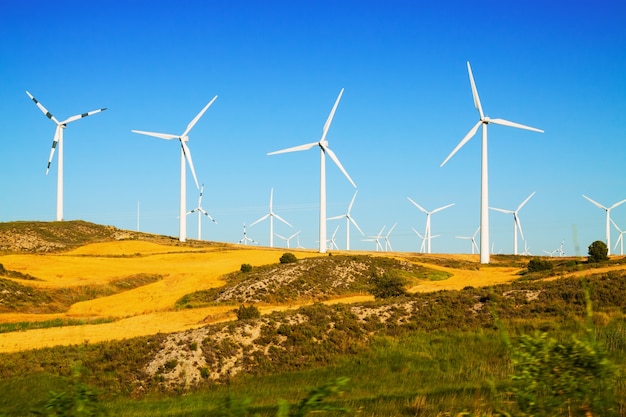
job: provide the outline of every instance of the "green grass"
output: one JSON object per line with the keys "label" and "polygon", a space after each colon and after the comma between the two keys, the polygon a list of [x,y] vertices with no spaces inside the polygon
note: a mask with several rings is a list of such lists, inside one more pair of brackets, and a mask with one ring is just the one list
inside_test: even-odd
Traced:
{"label": "green grass", "polygon": [[63,319],[59,318],[57,319],[34,322],[0,323],[0,333],[6,333],[20,331],[24,331],[36,329],[44,329],[56,327],[70,326],[89,325],[100,324],[113,322],[116,320],[112,318],[86,319]]}

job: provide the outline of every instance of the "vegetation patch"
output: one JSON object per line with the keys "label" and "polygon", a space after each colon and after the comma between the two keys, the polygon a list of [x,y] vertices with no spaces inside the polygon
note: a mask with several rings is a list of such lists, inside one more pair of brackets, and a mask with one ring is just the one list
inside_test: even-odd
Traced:
{"label": "vegetation patch", "polygon": [[238,271],[225,276],[226,285],[222,287],[188,294],[177,302],[178,308],[187,308],[200,307],[217,303],[262,303],[281,304],[297,301],[321,301],[344,295],[370,293],[373,276],[392,271],[403,279],[406,285],[414,285],[420,280],[434,278],[439,279],[450,275],[408,262],[390,258],[365,256],[333,256],[331,257],[318,257],[302,259],[295,263],[284,263],[257,267],[247,272]]}
{"label": "vegetation patch", "polygon": [[69,326],[92,325],[114,322],[116,320],[112,318],[84,319],[73,319],[57,318],[57,319],[41,321],[31,322],[0,323],[0,333],[5,333],[38,329],[43,329],[57,327]]}

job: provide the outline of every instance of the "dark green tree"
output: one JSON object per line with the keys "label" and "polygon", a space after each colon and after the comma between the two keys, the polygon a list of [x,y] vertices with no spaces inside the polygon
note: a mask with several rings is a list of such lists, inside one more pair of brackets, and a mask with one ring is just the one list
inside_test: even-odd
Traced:
{"label": "dark green tree", "polygon": [[608,260],[608,249],[606,244],[602,241],[597,240],[592,243],[588,248],[588,262],[593,263],[601,262]]}
{"label": "dark green tree", "polygon": [[299,261],[293,253],[285,253],[279,258],[280,263],[293,263]]}
{"label": "dark green tree", "polygon": [[379,274],[373,274],[372,281],[373,286],[370,291],[375,297],[380,299],[400,296],[408,294],[405,288],[405,281],[396,271],[387,271],[381,275]]}

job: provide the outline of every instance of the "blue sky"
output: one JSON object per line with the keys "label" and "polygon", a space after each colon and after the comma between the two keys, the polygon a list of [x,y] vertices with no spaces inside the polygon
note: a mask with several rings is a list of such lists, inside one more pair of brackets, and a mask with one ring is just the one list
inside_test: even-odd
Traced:
{"label": "blue sky", "polygon": [[[584,255],[591,241],[604,238],[604,212],[582,198],[582,193],[607,206],[626,198],[626,3],[616,0],[594,2],[398,1],[111,1],[98,4],[78,1],[3,1],[0,20],[0,116],[5,132],[0,144],[3,162],[0,166],[0,221],[55,219],[56,155],[49,176],[44,174],[55,128],[24,94],[27,89],[59,119],[105,106],[109,110],[71,124],[65,131],[65,216],[135,230],[139,201],[141,231],[178,236],[179,145],[131,133],[135,129],[179,134],[213,96],[219,97],[191,132],[189,144],[199,181],[205,184],[203,206],[219,223],[203,222],[203,239],[236,242],[242,237],[242,228],[268,212],[270,188],[274,188],[274,210],[295,227],[275,224],[275,231],[286,236],[301,230],[301,245],[317,247],[319,187],[319,150],[270,156],[268,152],[317,140],[340,89],[346,88],[326,139],[359,188],[352,215],[368,236],[399,223],[390,238],[395,250],[417,251],[421,243],[411,228],[424,231],[426,217],[406,199],[410,197],[429,210],[455,202],[454,206],[432,216],[432,252],[469,253],[469,242],[455,238],[472,234],[479,224],[480,136],[476,136],[442,168],[438,166],[477,121],[466,66],[470,60],[485,114],[544,129],[543,134],[491,125],[489,132],[490,206],[514,210],[533,190],[537,193],[519,213],[531,254],[564,246],[566,253]],[[328,217],[344,213],[355,190],[329,159],[327,163]],[[491,211],[491,239],[495,252],[513,252],[513,216]],[[248,229],[249,236],[268,245],[270,224],[264,222]],[[338,224],[337,243],[345,248],[344,221],[328,222],[329,235]],[[188,173],[187,192],[189,210],[197,205],[197,191]],[[626,203],[613,211],[612,218],[626,230]],[[351,248],[374,249],[352,230]],[[188,217],[188,237],[196,237],[196,217]],[[619,233],[612,229],[612,246]]]}

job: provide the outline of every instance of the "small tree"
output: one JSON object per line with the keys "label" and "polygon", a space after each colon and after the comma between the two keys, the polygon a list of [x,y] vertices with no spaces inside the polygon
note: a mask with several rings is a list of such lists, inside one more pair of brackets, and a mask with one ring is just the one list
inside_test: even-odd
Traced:
{"label": "small tree", "polygon": [[285,253],[280,257],[279,261],[284,264],[287,263],[294,263],[298,261],[298,260],[294,254],[292,253]]}
{"label": "small tree", "polygon": [[379,274],[373,274],[372,281],[373,287],[370,292],[374,295],[375,298],[385,298],[396,297],[406,295],[406,290],[404,287],[405,281],[396,271],[387,271],[381,275]]}
{"label": "small tree", "polygon": [[245,305],[241,305],[236,311],[236,313],[238,320],[246,320],[255,319],[260,317],[260,312],[256,306],[252,305],[246,307]]}
{"label": "small tree", "polygon": [[608,260],[608,249],[606,243],[602,241],[597,240],[592,243],[588,248],[588,262],[595,263]]}
{"label": "small tree", "polygon": [[527,266],[527,269],[529,273],[541,271],[552,270],[553,268],[553,264],[549,261],[537,258],[532,258],[529,262]]}
{"label": "small tree", "polygon": [[241,265],[240,270],[242,273],[246,273],[251,271],[252,269],[252,265],[250,264],[245,263]]}

